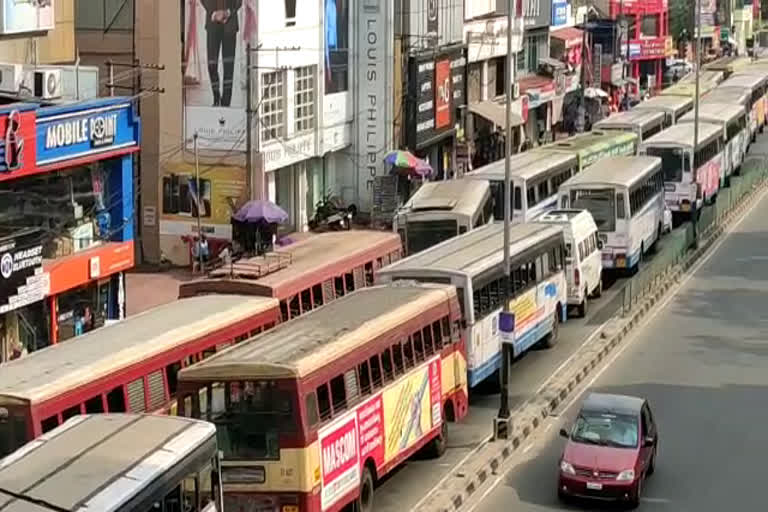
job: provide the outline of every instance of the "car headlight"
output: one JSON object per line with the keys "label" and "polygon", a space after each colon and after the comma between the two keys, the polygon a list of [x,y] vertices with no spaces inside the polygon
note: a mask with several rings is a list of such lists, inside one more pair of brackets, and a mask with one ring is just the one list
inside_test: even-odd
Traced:
{"label": "car headlight", "polygon": [[564,459],[560,464],[560,470],[564,473],[568,474],[575,475],[575,471],[572,465],[566,461]]}
{"label": "car headlight", "polygon": [[631,481],[635,479],[635,472],[633,469],[629,469],[620,472],[617,477],[618,482],[619,481]]}

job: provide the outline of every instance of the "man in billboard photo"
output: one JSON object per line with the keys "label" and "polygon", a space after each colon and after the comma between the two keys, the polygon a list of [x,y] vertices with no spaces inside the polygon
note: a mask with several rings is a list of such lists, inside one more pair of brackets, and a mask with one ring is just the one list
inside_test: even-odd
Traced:
{"label": "man in billboard photo", "polygon": [[[206,20],[205,24],[207,49],[207,64],[213,95],[213,106],[229,107],[231,103],[237,39],[239,29],[238,12],[242,5],[242,0],[201,0],[206,12]],[[219,75],[219,62],[220,54],[222,59],[223,81]]]}

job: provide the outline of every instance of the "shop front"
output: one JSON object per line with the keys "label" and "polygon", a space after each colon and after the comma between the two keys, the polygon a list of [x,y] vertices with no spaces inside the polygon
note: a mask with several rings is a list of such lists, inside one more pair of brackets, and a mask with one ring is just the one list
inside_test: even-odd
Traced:
{"label": "shop front", "polygon": [[[4,221],[0,230],[0,246],[3,250],[0,317],[2,321],[1,356],[6,359],[19,356],[123,317],[125,305],[121,274],[134,265],[133,155],[138,149],[139,121],[129,98],[111,98],[52,107],[34,107],[24,112],[25,118],[16,109],[8,114],[15,121],[0,126],[5,135],[5,150],[21,147],[24,152],[18,162],[0,174],[0,216]],[[103,287],[107,281],[113,283],[92,300],[79,302],[70,315],[61,308],[68,308],[68,296],[88,287]],[[65,325],[71,319],[71,336]],[[65,329],[59,330],[60,316]]]}
{"label": "shop front", "polygon": [[466,103],[466,58],[465,45],[452,45],[412,55],[409,59],[408,70],[408,92],[406,102],[406,144],[408,149],[431,165],[434,171],[433,177],[440,179],[453,177],[455,168],[456,133],[463,120],[463,108]]}

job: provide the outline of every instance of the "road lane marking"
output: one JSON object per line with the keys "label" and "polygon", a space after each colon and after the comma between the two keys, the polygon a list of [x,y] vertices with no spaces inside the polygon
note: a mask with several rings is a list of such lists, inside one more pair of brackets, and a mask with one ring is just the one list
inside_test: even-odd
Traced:
{"label": "road lane marking", "polygon": [[671,500],[662,498],[653,498],[641,497],[641,501],[651,503],[671,503]]}
{"label": "road lane marking", "polygon": [[[693,267],[676,288],[662,302],[657,304],[655,308],[642,324],[636,328],[628,339],[611,358],[605,360],[603,365],[596,374],[583,384],[578,391],[562,410],[561,416],[554,418],[549,422],[549,426],[557,422],[592,385],[639,336],[638,335],[659,312],[665,310],[666,305],[682,291],[689,281],[693,278],[703,265],[707,263],[711,258],[728,239],[733,231],[752,213],[768,193],[767,188],[744,214],[744,215],[726,229],[723,235]],[[466,512],[472,512],[498,487],[512,468],[510,468],[494,480],[492,484]],[[653,498],[643,498],[643,500],[653,500]]]}

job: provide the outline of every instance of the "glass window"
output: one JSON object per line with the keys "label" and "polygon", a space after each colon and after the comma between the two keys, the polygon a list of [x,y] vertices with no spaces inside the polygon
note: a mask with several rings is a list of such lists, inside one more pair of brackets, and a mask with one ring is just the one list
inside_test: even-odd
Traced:
{"label": "glass window", "polygon": [[370,378],[369,371],[368,361],[364,361],[358,365],[358,372],[361,392],[364,394],[370,394],[372,390],[371,386],[371,382]]}
{"label": "glass window", "polygon": [[316,395],[313,391],[312,393],[308,393],[305,397],[305,406],[307,417],[307,423],[311,428],[319,423],[320,419],[318,412],[318,407]]}
{"label": "glass window", "polygon": [[315,104],[314,100],[315,90],[315,66],[296,67],[295,74],[295,100],[294,104],[295,114],[295,132],[299,133],[311,130],[315,127]]}
{"label": "glass window", "polygon": [[403,354],[406,368],[412,368],[415,364],[414,356],[410,338],[403,341]]}
{"label": "glass window", "polygon": [[378,355],[374,355],[369,359],[371,374],[371,378],[374,388],[382,387],[383,384],[380,360]]}
{"label": "glass window", "polygon": [[396,374],[400,375],[404,373],[405,363],[404,365],[402,345],[403,344],[397,343],[392,346],[393,362]]}
{"label": "glass window", "polygon": [[332,414],[330,396],[327,384],[322,384],[316,388],[316,393],[318,405],[318,409],[320,418],[324,420],[330,418]]}
{"label": "glass window", "polygon": [[424,347],[421,332],[417,330],[412,336],[414,348],[415,357],[417,362],[420,362],[424,360]]}
{"label": "glass window", "polygon": [[280,138],[285,136],[285,104],[284,71],[276,71],[262,74],[262,81],[260,107],[261,137],[264,142]]}
{"label": "glass window", "polygon": [[394,372],[392,358],[391,350],[388,348],[381,353],[382,370],[385,382],[391,382],[394,378]]}
{"label": "glass window", "polygon": [[631,415],[611,414],[582,411],[576,421],[571,434],[571,440],[577,443],[605,445],[620,448],[637,448],[639,435],[637,418]]}

